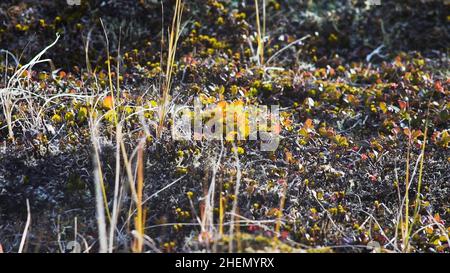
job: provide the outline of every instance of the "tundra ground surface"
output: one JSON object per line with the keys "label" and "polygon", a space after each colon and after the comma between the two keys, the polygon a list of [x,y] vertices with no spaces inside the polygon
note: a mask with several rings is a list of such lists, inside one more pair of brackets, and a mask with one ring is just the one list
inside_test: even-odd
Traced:
{"label": "tundra ground surface", "polygon": [[[450,103],[448,59],[449,37],[448,1],[382,1],[380,6],[369,6],[361,1],[288,1],[267,0],[263,17],[263,1],[259,1],[260,30],[264,30],[263,52],[259,48],[255,1],[187,1],[184,7],[174,62],[168,109],[175,104],[193,107],[195,100],[227,109],[252,105],[276,105],[280,106],[279,145],[275,151],[261,151],[259,141],[195,140],[174,142],[170,130],[174,117],[168,114],[161,127],[158,109],[167,74],[168,38],[176,1],[166,1],[163,7],[155,1],[84,1],[78,6],[71,6],[61,1],[6,1],[0,2],[0,99],[0,244],[5,252],[66,252],[74,239],[86,253],[99,251],[98,199],[105,202],[106,231],[112,251],[187,252],[201,251],[280,252],[368,252],[375,241],[384,251],[449,252],[450,212]],[[117,213],[112,238],[110,234],[114,208]],[[145,234],[143,247],[139,249],[139,233]],[[246,127],[246,115],[243,124],[237,124],[236,132]],[[102,196],[96,186],[103,180]],[[31,220],[26,228],[28,212]]]}

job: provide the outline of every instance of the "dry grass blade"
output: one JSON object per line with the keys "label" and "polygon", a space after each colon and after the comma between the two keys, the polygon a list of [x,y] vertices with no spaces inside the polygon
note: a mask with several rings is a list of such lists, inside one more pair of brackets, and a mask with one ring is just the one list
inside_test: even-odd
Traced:
{"label": "dry grass blade", "polygon": [[[60,37],[58,33],[53,43],[49,45],[40,52],[28,63],[22,66],[18,64],[12,76],[8,80],[5,88],[0,90],[0,103],[2,104],[3,114],[5,117],[7,123],[9,139],[14,141],[13,122],[13,118],[14,110],[17,106],[17,101],[24,97],[28,92],[21,87],[21,82],[23,79],[24,72],[29,71],[31,72],[32,68],[37,64],[51,61],[47,59],[41,59],[44,54],[57,43]],[[5,82],[6,80],[6,73],[5,75]]]}
{"label": "dry grass blade", "polygon": [[96,120],[91,117],[90,119],[91,127],[91,141],[93,145],[94,155],[93,161],[94,163],[94,179],[95,191],[96,209],[96,213],[98,228],[99,244],[99,253],[106,253],[108,249],[107,235],[106,226],[105,209],[109,219],[111,219],[108,208],[108,205],[103,177],[103,173],[101,169],[100,152],[99,144],[98,143],[99,139],[97,133],[97,129]]}
{"label": "dry grass blade", "polygon": [[118,218],[119,216],[120,204],[119,195],[120,173],[121,165],[120,167],[121,162],[120,158],[120,144],[123,140],[122,137],[122,127],[119,123],[116,129],[116,169],[115,178],[114,193],[113,206],[111,224],[110,228],[109,243],[109,252],[112,253],[114,245],[114,236]]}
{"label": "dry grass blade", "polygon": [[425,127],[423,141],[421,148],[420,159],[419,173],[418,178],[418,182],[416,196],[414,203],[414,206],[413,221],[411,225],[407,231],[408,232],[407,237],[408,241],[404,242],[406,252],[409,252],[410,248],[410,243],[409,238],[411,238],[412,229],[417,218],[419,213],[421,202],[421,197],[420,199],[421,194],[423,178],[423,172],[425,153],[427,138],[428,130],[428,126],[429,108],[428,106],[427,117],[427,118],[425,122]]}
{"label": "dry grass blade", "polygon": [[235,223],[235,215],[237,215],[238,205],[238,197],[241,181],[242,172],[241,171],[239,156],[237,150],[236,144],[233,141],[234,158],[235,156],[236,168],[237,172],[236,173],[236,182],[235,186],[234,197],[231,214],[230,229],[229,233],[230,237],[229,244],[229,253],[233,252],[233,247]]}
{"label": "dry grass blade", "polygon": [[[406,185],[405,194],[399,211],[400,215],[399,219],[400,219],[399,223],[402,237],[402,252],[410,252],[411,242],[410,242],[415,222],[419,214],[421,199],[421,193],[423,176],[423,172],[425,153],[427,139],[429,119],[430,109],[430,102],[429,100],[426,116],[425,123],[425,127],[423,135],[423,141],[421,147],[421,152],[419,156],[415,165],[413,173],[410,178],[410,160],[411,146],[412,142],[411,135],[409,135],[408,140],[408,144],[406,164],[406,170],[405,181]],[[416,196],[414,202],[414,209],[412,217],[412,224],[409,223],[410,219],[410,207],[409,191],[418,167],[419,163],[419,168],[417,189]],[[403,208],[405,212],[404,217],[402,217]]]}
{"label": "dry grass blade", "polygon": [[96,204],[97,222],[98,226],[99,248],[99,252],[102,253],[106,253],[108,245],[107,240],[106,224],[105,213],[105,209],[102,198],[102,194],[100,178],[100,173],[102,173],[98,171],[99,167],[97,165],[94,171],[95,187]]}
{"label": "dry grass blade", "polygon": [[21,240],[19,248],[18,253],[22,253],[23,251],[27,236],[29,228],[31,221],[31,214],[29,201],[27,198],[26,202],[27,210],[27,219],[23,234]]}
{"label": "dry grass blade", "polygon": [[181,30],[181,22],[184,5],[183,0],[176,0],[175,6],[174,13],[172,20],[171,30],[169,35],[168,44],[167,58],[166,63],[165,76],[164,80],[161,86],[161,94],[159,116],[159,124],[157,130],[157,136],[160,137],[163,129],[164,125],[169,97],[172,84],[172,77],[173,69],[175,61],[175,57]]}
{"label": "dry grass blade", "polygon": [[404,199],[404,206],[405,212],[403,220],[400,222],[401,226],[403,245],[403,250],[406,250],[406,245],[408,245],[409,239],[408,235],[409,225],[409,199],[410,181],[409,177],[410,173],[410,162],[411,144],[409,139],[408,142],[407,156],[406,163],[406,172],[405,179],[406,187]]}
{"label": "dry grass blade", "polygon": [[287,183],[288,182],[284,181],[282,187],[282,196],[280,202],[279,210],[277,214],[277,219],[275,227],[275,233],[274,238],[276,242],[278,239],[278,234],[280,234],[280,230],[282,222],[283,212],[285,205],[287,190]]}
{"label": "dry grass blade", "polygon": [[112,109],[115,109],[115,98],[114,94],[112,78],[111,67],[111,58],[109,48],[109,40],[106,29],[103,23],[102,19],[100,19],[101,24],[103,29],[106,42],[106,47],[107,59],[106,64],[107,62],[108,75],[108,79],[111,97],[112,99]]}
{"label": "dry grass blade", "polygon": [[138,167],[137,174],[137,211],[135,219],[135,227],[136,233],[135,240],[133,246],[133,252],[143,252],[144,239],[145,217],[144,213],[143,204],[144,175],[144,154],[143,156],[144,144],[143,140],[138,147],[137,162],[137,169]]}
{"label": "dry grass blade", "polygon": [[266,1],[264,0],[262,1],[263,9],[263,17],[262,28],[261,25],[259,6],[259,3],[258,5],[259,0],[255,0],[256,23],[257,29],[257,53],[259,66],[264,64],[264,43],[266,28]]}

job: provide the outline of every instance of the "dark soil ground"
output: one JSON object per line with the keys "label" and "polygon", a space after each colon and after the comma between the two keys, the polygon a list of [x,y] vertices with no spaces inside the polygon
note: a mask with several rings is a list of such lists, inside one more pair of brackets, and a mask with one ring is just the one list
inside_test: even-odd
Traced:
{"label": "dark soil ground", "polygon": [[[404,251],[399,214],[405,214],[406,176],[412,181],[409,190],[411,238],[409,252],[449,252],[450,212],[450,99],[448,71],[449,22],[447,1],[382,1],[381,6],[368,6],[361,1],[267,1],[267,40],[265,44],[266,65],[255,63],[255,1],[187,1],[183,17],[184,26],[177,51],[171,95],[173,103],[193,105],[195,96],[211,103],[222,101],[267,105],[281,106],[281,142],[276,152],[261,152],[257,142],[247,141],[233,143],[213,141],[172,141],[169,129],[159,139],[152,128],[145,146],[144,161],[145,232],[151,243],[143,250],[169,252],[228,251],[230,239],[237,241],[234,251],[299,251],[368,252],[367,244],[376,241],[387,251]],[[163,10],[157,1],[82,1],[81,6],[70,6],[62,1],[6,1],[0,3],[0,58],[0,89],[4,88],[15,67],[14,61],[6,52],[11,52],[22,66],[55,40],[56,31],[62,36],[43,56],[53,61],[35,65],[26,75],[22,88],[46,98],[66,92],[74,95],[57,97],[47,104],[44,99],[20,99],[14,107],[14,139],[10,138],[4,108],[0,109],[0,244],[5,252],[17,252],[27,218],[26,200],[30,201],[31,221],[24,252],[67,252],[67,244],[75,238],[85,251],[98,251],[93,148],[89,123],[85,110],[88,104],[77,96],[94,94],[98,97],[108,91],[107,50],[101,18],[108,34],[112,63],[120,62],[120,77],[113,76],[121,85],[122,112],[132,114],[139,107],[148,107],[158,101],[161,75],[160,61],[167,54],[165,45],[161,46],[161,28],[169,28],[175,1],[164,1]],[[239,219],[234,238],[202,232],[196,217],[202,218],[206,194],[212,182],[216,184],[215,199],[222,198],[225,210],[224,233],[229,233],[233,202],[237,199]],[[116,166],[115,128],[108,116],[108,108],[103,105],[96,108],[98,115],[107,114],[99,129],[100,156],[109,204],[112,209]],[[129,252],[133,241],[132,199],[125,185],[114,250]],[[136,146],[144,128],[136,115],[124,122],[125,144],[130,153]],[[420,172],[420,155],[425,140],[423,168]],[[292,42],[308,35],[306,39],[277,53]],[[144,117],[150,123],[158,118],[152,112]],[[215,225],[219,225],[219,208],[214,208]],[[85,47],[87,40],[90,63],[86,61]],[[44,109],[36,120],[34,109]],[[120,181],[127,181],[123,167]],[[278,234],[276,222],[281,222]]]}

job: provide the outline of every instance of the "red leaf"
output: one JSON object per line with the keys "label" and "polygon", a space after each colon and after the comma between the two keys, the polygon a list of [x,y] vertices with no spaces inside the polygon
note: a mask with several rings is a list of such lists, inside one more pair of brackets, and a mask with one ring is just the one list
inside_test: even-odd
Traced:
{"label": "red leaf", "polygon": [[378,176],[369,174],[369,180],[370,178],[371,182],[373,182],[373,183],[377,181],[377,177]]}
{"label": "red leaf", "polygon": [[405,110],[408,106],[408,103],[404,101],[400,100],[398,100],[399,106],[401,110]]}
{"label": "red leaf", "polygon": [[285,179],[278,179],[278,181],[277,181],[279,185],[284,186],[287,184]]}
{"label": "red leaf", "polygon": [[441,93],[444,93],[444,88],[443,88],[441,83],[440,81],[436,81],[434,85],[434,86],[436,90],[437,91]]}
{"label": "red leaf", "polygon": [[281,236],[280,236],[283,240],[287,239],[287,238],[289,234],[290,233],[286,231],[282,231],[281,234]]}
{"label": "red leaf", "polygon": [[250,232],[254,232],[259,230],[259,227],[256,225],[249,225],[248,229]]}

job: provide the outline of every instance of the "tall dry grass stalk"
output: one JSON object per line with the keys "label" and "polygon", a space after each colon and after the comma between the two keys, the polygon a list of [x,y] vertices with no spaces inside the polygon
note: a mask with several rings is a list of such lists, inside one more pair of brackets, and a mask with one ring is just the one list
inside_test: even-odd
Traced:
{"label": "tall dry grass stalk", "polygon": [[257,53],[259,66],[264,64],[264,41],[266,33],[266,0],[262,0],[262,27],[261,24],[260,16],[259,3],[258,5],[259,0],[255,0],[256,25],[257,29]]}
{"label": "tall dry grass stalk", "polygon": [[115,231],[119,215],[121,201],[119,197],[120,183],[121,164],[120,147],[120,143],[123,142],[122,127],[120,122],[116,128],[116,151],[115,156],[116,160],[115,173],[115,179],[114,190],[113,205],[111,219],[111,223],[109,233],[109,242],[108,249],[109,253],[112,253],[114,248]]}
{"label": "tall dry grass stalk", "polygon": [[287,190],[287,182],[284,182],[282,186],[282,194],[280,202],[279,209],[277,213],[277,219],[275,227],[274,238],[275,241],[278,241],[278,237],[280,234],[281,225],[282,221],[283,213],[285,205]]}
{"label": "tall dry grass stalk", "polygon": [[[404,252],[410,252],[410,240],[414,225],[419,214],[421,203],[421,194],[423,178],[423,172],[426,146],[428,130],[428,126],[429,106],[427,116],[425,123],[423,142],[421,146],[421,152],[419,156],[420,160],[419,167],[418,180],[416,196],[414,202],[414,211],[412,217],[412,223],[406,231],[406,239],[403,243],[404,248]],[[408,208],[405,209],[409,210]]]}
{"label": "tall dry grass stalk", "polygon": [[[411,244],[410,240],[412,236],[413,229],[419,214],[421,202],[421,194],[423,178],[423,172],[428,130],[429,118],[430,102],[429,100],[425,123],[425,127],[423,135],[423,141],[421,147],[421,152],[418,158],[411,179],[410,176],[410,162],[411,142],[411,138],[408,139],[408,145],[406,165],[406,173],[405,177],[406,186],[404,200],[404,204],[400,209],[400,214],[404,209],[405,213],[404,217],[400,217],[400,228],[402,236],[402,252],[410,253]],[[413,204],[414,206],[414,210],[412,216],[412,224],[409,223],[410,219],[410,205],[409,192],[412,181],[417,170],[417,162],[419,165],[418,179],[417,185],[416,196]]]}
{"label": "tall dry grass stalk", "polygon": [[99,161],[98,158],[93,159],[95,163],[94,172],[95,195],[96,199],[96,213],[98,229],[99,245],[99,253],[106,253],[108,249],[107,234],[107,230],[106,232],[107,226],[105,216],[105,207],[104,203],[102,199],[102,189],[103,181],[101,169],[99,165]]}
{"label": "tall dry grass stalk", "polygon": [[160,87],[161,96],[160,100],[159,119],[159,124],[157,128],[157,136],[160,137],[163,129],[167,110],[167,106],[169,102],[170,95],[170,91],[172,86],[172,75],[175,61],[175,57],[179,39],[181,31],[181,25],[182,15],[184,7],[184,0],[176,0],[173,18],[171,28],[168,39],[168,46],[165,73],[164,79]]}
{"label": "tall dry grass stalk", "polygon": [[236,222],[235,221],[235,217],[237,216],[238,206],[238,197],[241,181],[242,174],[241,169],[239,157],[236,144],[233,141],[234,159],[235,157],[236,169],[236,182],[234,192],[234,198],[232,207],[231,216],[229,235],[230,236],[229,241],[229,252],[232,253],[234,245],[233,245],[235,234],[234,235],[235,229],[235,228],[238,229],[238,226],[235,227]]}
{"label": "tall dry grass stalk", "polygon": [[145,217],[143,206],[143,200],[144,178],[144,154],[143,154],[145,142],[142,141],[139,145],[137,155],[137,202],[136,206],[137,212],[134,220],[135,224],[136,235],[134,241],[132,250],[139,253],[143,251],[144,239]]}
{"label": "tall dry grass stalk", "polygon": [[[100,20],[104,33],[106,44],[107,62],[106,60],[108,72],[108,80],[111,98],[112,100],[112,109],[115,113],[115,96],[114,92],[112,76],[111,63],[111,59],[109,45],[109,39],[107,34],[106,29],[103,23],[102,19],[100,19]],[[115,122],[117,122],[117,119],[115,119]]]}
{"label": "tall dry grass stalk", "polygon": [[[409,225],[409,208],[410,204],[409,203],[410,178],[410,157],[411,145],[411,141],[412,140],[408,139],[408,146],[407,151],[406,166],[405,183],[406,183],[405,187],[404,206],[404,216],[401,221],[400,224],[401,225],[402,241],[404,245],[408,243],[409,239],[408,235]],[[403,210],[403,208],[400,209]]]}
{"label": "tall dry grass stalk", "polygon": [[22,253],[25,245],[26,240],[28,233],[29,228],[31,223],[31,213],[29,201],[30,200],[26,199],[27,213],[27,219],[23,234],[21,240],[19,248],[18,253]]}
{"label": "tall dry grass stalk", "polygon": [[223,196],[223,193],[221,189],[219,196],[219,233],[220,237],[224,236],[223,235],[224,217],[225,207],[226,203],[226,197]]}
{"label": "tall dry grass stalk", "polygon": [[[208,246],[211,238],[215,237],[216,231],[215,223],[214,218],[215,200],[216,188],[216,176],[221,164],[222,159],[224,151],[224,145],[222,140],[221,142],[221,148],[216,160],[212,168],[211,181],[208,188],[205,187],[204,199],[204,203],[200,205],[200,209],[201,219],[200,223],[201,229],[202,239],[204,239]],[[219,199],[219,203],[221,202]]]}

